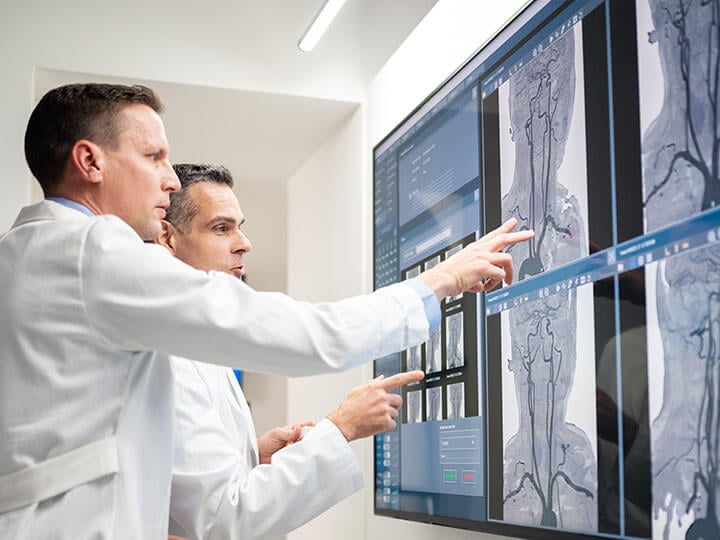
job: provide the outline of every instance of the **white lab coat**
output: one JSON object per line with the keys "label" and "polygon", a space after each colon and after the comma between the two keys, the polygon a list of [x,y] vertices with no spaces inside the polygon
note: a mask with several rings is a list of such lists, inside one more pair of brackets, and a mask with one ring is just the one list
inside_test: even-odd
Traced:
{"label": "white lab coat", "polygon": [[[11,230],[0,238],[0,381],[0,500],[7,509],[0,514],[0,530],[5,538],[162,538],[167,531],[173,439],[173,382],[168,353],[214,363],[236,363],[240,368],[291,375],[302,375],[347,368],[427,340],[428,324],[420,297],[409,285],[396,285],[379,292],[334,303],[315,305],[294,301],[281,294],[257,292],[230,275],[195,270],[171,256],[163,247],[145,244],[129,226],[115,216],[91,217],[48,200],[23,209]],[[52,468],[52,481],[29,474],[76,454],[68,452],[108,441],[102,459],[87,461],[87,471],[100,471],[81,481],[85,467]],[[40,500],[17,506],[17,477],[33,479],[27,491]],[[54,497],[44,492],[60,485]]]}
{"label": "white lab coat", "polygon": [[270,465],[259,465],[257,437],[247,403],[231,369],[173,357],[172,363],[175,376],[176,432],[170,512],[172,518],[170,532],[191,539],[216,539],[249,540],[269,535],[283,534],[303,524],[362,487],[362,471],[348,443],[334,424],[326,419],[319,422],[302,440],[275,453]]}

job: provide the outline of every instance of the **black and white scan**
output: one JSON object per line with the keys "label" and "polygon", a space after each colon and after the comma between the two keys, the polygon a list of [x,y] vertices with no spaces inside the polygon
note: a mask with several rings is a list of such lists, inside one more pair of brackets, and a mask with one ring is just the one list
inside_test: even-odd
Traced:
{"label": "black and white scan", "polygon": [[460,383],[449,384],[447,387],[447,415],[448,419],[463,418],[465,417],[465,400],[464,383],[460,382]]}
{"label": "black and white scan", "polygon": [[461,368],[464,364],[464,346],[463,323],[463,314],[461,310],[447,316],[446,321],[446,361],[447,369]]}
{"label": "black and white scan", "polygon": [[[567,406],[578,394],[594,395],[594,336],[592,330],[592,290],[582,294],[573,289],[518,305],[502,315],[503,353],[504,519],[516,523],[592,532],[598,529],[595,410],[586,400],[577,408]],[[518,280],[523,280],[588,255],[588,219],[585,147],[582,25],[575,25],[546,47],[499,88],[500,160],[503,220],[515,216],[522,227],[535,230],[535,238],[510,249]],[[568,418],[581,409],[580,417]],[[583,327],[590,330],[580,336]]]}
{"label": "black and white scan", "polygon": [[440,261],[440,255],[438,255],[434,257],[425,262],[424,267],[425,270],[428,270],[436,266]]}
{"label": "black and white scan", "polygon": [[443,419],[442,408],[442,386],[427,388],[426,391],[426,421],[438,421]]}
{"label": "black and white scan", "polygon": [[[672,257],[646,266],[649,400],[652,458],[652,494],[653,538],[720,538],[720,287],[720,249],[717,245]],[[720,32],[720,1],[643,0],[637,2],[639,81],[642,142],[644,224],[646,233],[717,207],[720,202],[720,114]]]}
{"label": "black and white scan", "polygon": [[417,345],[410,348],[407,352],[407,371],[416,370],[422,370],[422,362],[421,345]]}
{"label": "black and white scan", "polygon": [[409,392],[406,395],[407,419],[407,423],[419,423],[423,421],[422,414],[422,391],[418,390]]}
{"label": "black and white scan", "polygon": [[441,339],[441,333],[439,329],[430,335],[430,339],[425,343],[426,351],[426,359],[425,372],[430,373],[439,372],[442,368],[442,353],[440,341]]}

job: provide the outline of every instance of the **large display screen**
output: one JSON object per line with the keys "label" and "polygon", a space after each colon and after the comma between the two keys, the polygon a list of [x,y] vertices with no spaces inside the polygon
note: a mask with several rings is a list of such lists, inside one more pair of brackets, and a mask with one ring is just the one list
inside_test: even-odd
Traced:
{"label": "large display screen", "polygon": [[482,295],[466,294],[443,301],[441,326],[423,345],[375,361],[376,375],[422,368],[426,379],[402,389],[403,406],[398,429],[375,438],[375,513],[526,538],[720,538],[720,81],[720,0],[535,0],[374,148],[374,287],[419,275],[511,217],[536,232],[532,241],[509,248],[515,267],[515,283]]}

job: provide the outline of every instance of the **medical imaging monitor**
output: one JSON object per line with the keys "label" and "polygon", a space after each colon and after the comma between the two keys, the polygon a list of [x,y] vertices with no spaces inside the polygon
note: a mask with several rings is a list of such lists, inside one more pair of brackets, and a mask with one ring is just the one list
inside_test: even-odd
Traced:
{"label": "medical imaging monitor", "polygon": [[507,248],[516,269],[514,282],[485,294],[462,294],[442,301],[440,324],[425,342],[374,362],[376,376],[420,368],[426,379],[402,388],[403,406],[396,431],[375,436],[375,514],[528,538],[720,538],[720,73],[720,0],[537,0],[530,3],[374,148],[374,284],[376,288],[420,275],[511,218],[535,232],[533,240]]}

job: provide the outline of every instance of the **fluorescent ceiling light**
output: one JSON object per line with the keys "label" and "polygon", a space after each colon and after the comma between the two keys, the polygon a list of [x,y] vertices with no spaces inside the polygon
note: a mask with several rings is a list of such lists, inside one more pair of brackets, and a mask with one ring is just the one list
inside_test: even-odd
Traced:
{"label": "fluorescent ceiling light", "polygon": [[304,52],[309,52],[314,48],[337,14],[342,7],[346,0],[326,0],[326,1],[300,40],[298,44],[299,49]]}

